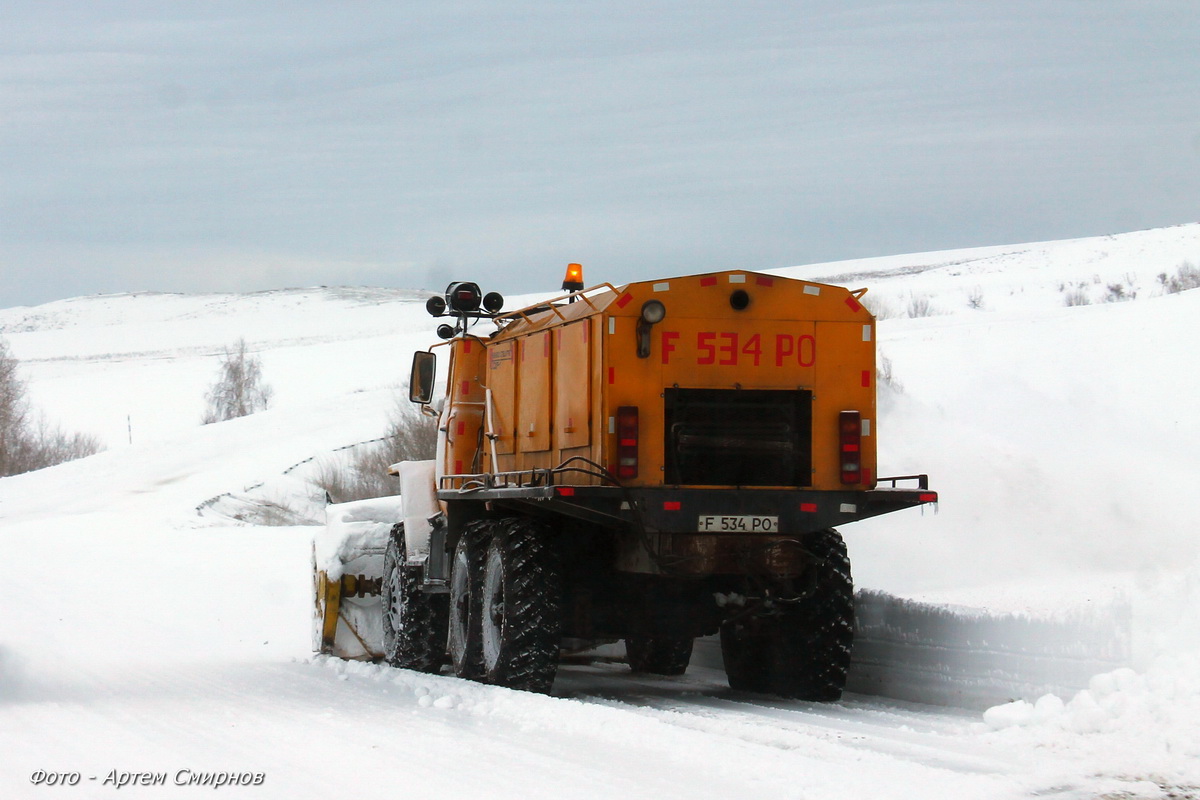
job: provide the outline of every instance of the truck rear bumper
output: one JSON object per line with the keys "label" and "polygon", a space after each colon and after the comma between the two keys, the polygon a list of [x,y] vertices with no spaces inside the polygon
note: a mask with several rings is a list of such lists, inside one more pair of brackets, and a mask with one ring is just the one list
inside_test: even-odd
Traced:
{"label": "truck rear bumper", "polygon": [[439,499],[482,501],[499,507],[510,506],[552,514],[560,514],[603,525],[639,528],[648,533],[764,535],[795,536],[909,508],[938,503],[938,494],[929,489],[926,475],[881,480],[881,482],[917,481],[917,488],[878,488],[870,490],[823,491],[799,488],[782,489],[675,487],[624,488],[601,486],[569,486],[551,485],[495,488],[445,489],[438,492]]}

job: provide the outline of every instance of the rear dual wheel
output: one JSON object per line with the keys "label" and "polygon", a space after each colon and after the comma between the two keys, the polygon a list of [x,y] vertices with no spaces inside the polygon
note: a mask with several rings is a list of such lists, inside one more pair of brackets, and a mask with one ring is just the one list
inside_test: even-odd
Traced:
{"label": "rear dual wheel", "polygon": [[631,669],[635,672],[672,676],[683,675],[689,665],[694,643],[693,637],[657,635],[630,637],[625,639],[627,659]]}
{"label": "rear dual wheel", "polygon": [[486,682],[511,688],[544,693],[550,690],[556,675],[561,639],[562,595],[561,565],[551,531],[546,525],[519,518],[512,518],[499,523],[489,545],[483,572],[480,622],[483,678]]}
{"label": "rear dual wheel", "polygon": [[734,689],[767,693],[813,701],[835,701],[841,697],[849,671],[854,622],[853,587],[849,558],[841,534],[830,528],[807,536],[803,545],[813,556],[812,573],[807,592],[798,601],[778,604],[773,615],[750,617],[725,623],[721,629],[721,644],[729,685]]}
{"label": "rear dual wheel", "polygon": [[483,673],[479,627],[480,604],[484,561],[492,534],[490,521],[477,521],[467,525],[455,548],[451,564],[449,602],[449,622],[447,646],[455,674],[460,678],[479,679]]}

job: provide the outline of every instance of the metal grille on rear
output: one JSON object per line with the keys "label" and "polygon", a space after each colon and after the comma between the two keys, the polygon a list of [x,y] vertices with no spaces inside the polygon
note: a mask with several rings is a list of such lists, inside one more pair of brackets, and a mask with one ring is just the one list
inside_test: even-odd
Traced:
{"label": "metal grille on rear", "polygon": [[666,484],[677,485],[811,486],[811,416],[812,392],[804,390],[673,389],[665,390]]}

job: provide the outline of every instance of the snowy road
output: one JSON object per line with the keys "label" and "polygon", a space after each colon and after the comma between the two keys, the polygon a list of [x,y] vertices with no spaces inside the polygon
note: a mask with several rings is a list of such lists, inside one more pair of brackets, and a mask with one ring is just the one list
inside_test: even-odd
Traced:
{"label": "snowy road", "polygon": [[[40,797],[47,790],[22,781],[36,770],[80,771],[89,798],[117,791],[102,784],[111,771],[165,773],[169,785],[183,769],[196,773],[262,773],[263,786],[237,789],[252,796],[291,797],[402,790],[416,796],[468,796],[505,798],[632,797],[910,798],[917,786],[923,796],[964,798],[1091,797],[1128,782],[1089,774],[1060,755],[1029,744],[1019,747],[984,728],[977,716],[851,697],[836,705],[820,706],[739,695],[725,688],[721,674],[697,669],[685,678],[651,680],[630,675],[623,665],[566,666],[550,698],[375,666],[318,659],[311,663],[176,664],[133,670],[114,665],[63,682],[27,685],[21,698],[3,708],[7,730],[21,730],[22,736],[7,738],[0,787],[5,797]],[[169,789],[126,786],[125,793],[167,797]]]}
{"label": "snowy road", "polygon": [[[81,773],[77,796],[173,796],[173,781],[196,774],[262,773],[262,786],[222,788],[256,797],[295,797],[405,789],[417,796],[540,797],[631,797],[910,798],[915,786],[927,797],[1016,798],[1049,792],[1064,798],[1091,798],[1128,781],[1097,775],[1096,759],[1087,752],[987,727],[979,714],[854,696],[828,706],[733,693],[720,671],[696,666],[682,679],[635,677],[623,663],[566,663],[549,697],[308,654],[307,528],[195,527],[130,516],[117,520],[92,513],[63,521],[37,521],[5,528],[9,543],[20,539],[26,564],[59,565],[54,578],[37,569],[20,572],[13,587],[18,597],[41,597],[10,609],[0,647],[0,797],[42,797],[50,788],[29,783],[36,771]],[[113,786],[103,782],[114,772],[165,774],[166,786]],[[47,583],[69,590],[46,592]]]}

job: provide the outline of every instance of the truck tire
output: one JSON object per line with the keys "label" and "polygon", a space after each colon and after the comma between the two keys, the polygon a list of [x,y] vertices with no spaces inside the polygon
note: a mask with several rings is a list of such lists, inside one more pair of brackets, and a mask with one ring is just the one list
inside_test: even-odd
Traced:
{"label": "truck tire", "polygon": [[428,594],[420,591],[420,574],[418,569],[407,565],[403,523],[393,526],[384,557],[384,573],[381,590],[382,604],[382,630],[385,660],[392,666],[435,674],[445,662],[448,603],[444,595]]}
{"label": "truck tire", "polygon": [[849,670],[854,629],[854,596],[850,562],[844,540],[836,530],[829,529],[811,534],[804,541],[805,548],[817,558],[814,590],[782,618],[784,625],[777,647],[773,690],[780,695],[819,702],[835,701],[841,698]]}
{"label": "truck tire", "polygon": [[483,564],[491,531],[490,522],[477,521],[467,524],[456,545],[450,570],[449,615],[447,644],[451,662],[457,677],[474,680],[481,677],[483,668],[480,635],[480,610]]}
{"label": "truck tire", "polygon": [[677,637],[661,635],[629,637],[625,639],[628,663],[634,672],[673,676],[683,675],[689,665],[694,641],[693,637]]}
{"label": "truck tire", "polygon": [[843,539],[836,530],[831,529],[809,534],[803,545],[814,556],[813,573],[806,595],[794,603],[779,606],[780,612],[768,617],[749,618],[727,623],[721,629],[722,650],[730,686],[735,689],[776,694],[786,697],[819,702],[837,701],[841,696],[848,676],[854,624],[853,585],[849,559]]}
{"label": "truck tire", "polygon": [[743,619],[724,623],[720,630],[720,640],[724,665],[730,687],[735,690],[767,694],[771,689],[770,656],[770,637],[759,620]]}
{"label": "truck tire", "polygon": [[521,517],[498,522],[488,547],[483,572],[480,622],[484,680],[489,683],[516,689],[544,693],[550,690],[556,673],[561,639],[562,605],[561,567],[550,529],[542,524]]}

